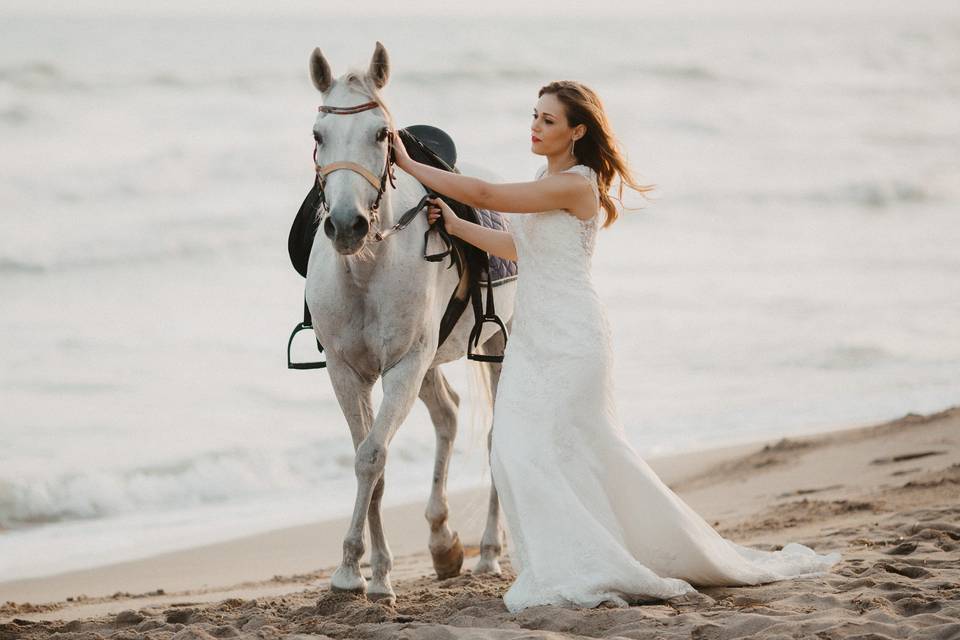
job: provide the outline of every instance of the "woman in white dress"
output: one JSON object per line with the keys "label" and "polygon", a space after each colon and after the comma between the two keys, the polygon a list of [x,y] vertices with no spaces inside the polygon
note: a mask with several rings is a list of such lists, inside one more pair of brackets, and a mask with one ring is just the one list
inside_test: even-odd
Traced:
{"label": "woman in white dress", "polygon": [[512,331],[505,356],[495,404],[490,459],[493,480],[500,497],[517,577],[503,598],[510,612],[541,604],[593,607],[605,602],[621,606],[697,593],[694,586],[748,585],[822,574],[841,558],[837,552],[823,555],[794,542],[775,552],[750,549],[722,537],[658,478],[627,441],[617,413],[613,396],[611,337],[607,318],[591,280],[590,267],[597,229],[615,221],[618,211],[608,192],[615,176],[625,185],[643,193],[650,188],[637,184],[616,143],[599,97],[581,83],[561,81],[542,87],[533,115],[531,149],[548,160],[533,182],[497,184],[428,167],[411,160],[396,135],[397,165],[436,192],[477,207],[510,212],[510,232],[484,228],[457,218],[441,199],[434,200],[429,213],[431,222],[442,216],[448,232],[493,254],[519,261],[520,270]]}

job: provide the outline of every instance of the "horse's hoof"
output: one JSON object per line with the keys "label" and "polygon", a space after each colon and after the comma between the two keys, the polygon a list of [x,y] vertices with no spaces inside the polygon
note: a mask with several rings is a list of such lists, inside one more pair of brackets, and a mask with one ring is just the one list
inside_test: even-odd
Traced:
{"label": "horse's hoof", "polygon": [[444,552],[433,555],[433,562],[438,578],[442,580],[459,575],[464,559],[464,550],[457,532],[453,532],[453,539],[449,548]]}
{"label": "horse's hoof", "polygon": [[502,575],[502,571],[499,562],[496,558],[489,559],[481,558],[478,562],[473,571],[474,574],[483,574]]}
{"label": "horse's hoof", "polygon": [[396,595],[390,582],[389,576],[384,576],[382,579],[373,578],[369,581],[366,596],[369,601],[378,603],[390,607],[394,607],[396,600]]}
{"label": "horse's hoof", "polygon": [[376,592],[368,591],[366,595],[368,600],[391,608],[395,606],[396,600],[396,595],[392,592]]}
{"label": "horse's hoof", "polygon": [[339,593],[349,593],[361,595],[366,593],[367,589],[366,580],[363,576],[340,567],[332,574],[330,585],[331,591]]}
{"label": "horse's hoof", "polygon": [[365,588],[342,588],[331,584],[330,588],[331,592],[341,594],[348,594],[358,596],[365,596],[366,592]]}

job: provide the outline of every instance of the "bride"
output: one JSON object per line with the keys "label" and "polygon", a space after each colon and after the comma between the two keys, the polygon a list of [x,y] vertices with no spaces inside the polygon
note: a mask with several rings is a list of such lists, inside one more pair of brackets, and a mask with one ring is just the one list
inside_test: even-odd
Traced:
{"label": "bride", "polygon": [[664,484],[629,444],[617,415],[613,392],[610,328],[602,304],[591,281],[591,260],[598,228],[615,222],[618,210],[608,192],[615,176],[625,185],[642,193],[651,188],[637,184],[617,145],[600,99],[593,91],[578,82],[560,81],[541,87],[531,126],[531,150],[548,161],[532,182],[496,184],[419,164],[408,157],[399,136],[393,135],[398,166],[436,192],[476,207],[510,212],[511,232],[489,229],[459,219],[441,199],[434,199],[428,213],[431,223],[442,217],[448,232],[497,256],[520,261],[513,327],[505,356],[495,404],[490,459],[492,478],[501,499],[517,578],[503,597],[510,612],[541,604],[590,607],[605,603],[619,606],[697,593],[694,586],[749,585],[821,574],[840,559],[839,553],[820,555],[808,547],[793,542],[774,552],[755,550],[725,539]]}

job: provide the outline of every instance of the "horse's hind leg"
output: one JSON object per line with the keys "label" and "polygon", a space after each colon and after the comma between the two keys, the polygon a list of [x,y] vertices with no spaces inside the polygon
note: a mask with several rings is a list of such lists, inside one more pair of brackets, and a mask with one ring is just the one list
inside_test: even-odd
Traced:
{"label": "horse's hind leg", "polygon": [[[474,573],[492,573],[498,575],[502,574],[499,559],[502,549],[500,523],[500,514],[498,494],[494,483],[491,477],[491,483],[486,526],[481,541],[481,548],[480,559],[474,569]],[[496,397],[501,371],[501,363],[482,363],[478,365],[487,368],[486,372],[490,385],[490,402]],[[499,355],[503,353],[505,345],[503,333],[497,333],[481,346],[481,353]],[[492,424],[487,438],[488,450],[488,457],[492,441]]]}
{"label": "horse's hind leg", "polygon": [[429,370],[424,377],[419,396],[427,407],[435,428],[436,438],[436,456],[431,491],[425,515],[430,527],[429,547],[438,578],[443,579],[458,575],[463,564],[464,552],[457,533],[451,531],[448,525],[448,506],[446,492],[446,483],[450,457],[457,428],[457,413],[459,398],[437,367]]}

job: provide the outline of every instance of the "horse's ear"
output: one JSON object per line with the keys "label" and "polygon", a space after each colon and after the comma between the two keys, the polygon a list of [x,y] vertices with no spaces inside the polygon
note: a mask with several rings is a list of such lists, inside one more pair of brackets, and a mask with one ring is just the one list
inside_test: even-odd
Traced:
{"label": "horse's ear", "polygon": [[386,49],[378,40],[369,67],[368,76],[379,90],[386,85],[389,78],[389,60]]}
{"label": "horse's ear", "polygon": [[326,59],[319,48],[315,48],[311,55],[310,62],[310,73],[311,79],[315,87],[321,92],[326,92],[332,84],[333,78],[331,69]]}

